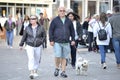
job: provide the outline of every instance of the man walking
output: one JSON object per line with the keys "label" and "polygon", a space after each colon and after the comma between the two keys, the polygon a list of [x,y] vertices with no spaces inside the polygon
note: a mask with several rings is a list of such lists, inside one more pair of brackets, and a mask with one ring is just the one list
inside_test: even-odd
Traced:
{"label": "man walking", "polygon": [[115,8],[114,6],[114,13],[112,17],[111,17],[109,21],[110,21],[112,27],[113,39],[112,38],[113,46],[115,51],[115,55],[117,66],[120,70],[120,6],[116,6]]}
{"label": "man walking", "polygon": [[[70,45],[74,45],[75,45],[75,41],[74,37],[75,39],[75,34],[72,21],[66,17],[65,16],[65,8],[63,7],[59,7],[58,10],[58,16],[53,19],[50,25],[49,31],[49,35],[50,45],[54,47],[55,60],[55,64],[56,70],[55,68],[54,76],[58,76],[59,74],[59,69],[60,65],[62,69],[61,77],[66,78],[67,78],[67,74],[65,73],[66,65],[66,59],[68,58],[70,51]],[[71,35],[71,40],[72,40],[71,44],[69,44],[69,39]]]}

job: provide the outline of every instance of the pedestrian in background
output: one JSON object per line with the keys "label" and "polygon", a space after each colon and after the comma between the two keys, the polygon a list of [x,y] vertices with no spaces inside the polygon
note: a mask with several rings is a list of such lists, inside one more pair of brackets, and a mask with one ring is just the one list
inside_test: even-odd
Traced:
{"label": "pedestrian in background", "polygon": [[3,31],[3,29],[0,22],[0,30]]}
{"label": "pedestrian in background", "polygon": [[45,35],[45,31],[43,27],[41,26],[40,25],[37,21],[38,21],[37,16],[33,15],[31,15],[30,18],[30,24],[26,27],[24,32],[23,35],[22,39],[19,45],[21,49],[22,49],[22,48],[25,42],[26,44],[26,50],[28,58],[28,68],[30,71],[30,78],[32,79],[38,76],[38,73],[37,73],[41,58],[42,50],[42,45],[44,41],[46,33]]}
{"label": "pedestrian in background", "polygon": [[88,30],[89,22],[89,17],[86,17],[84,22],[83,23],[82,27],[84,30]]}
{"label": "pedestrian in background", "polygon": [[[55,61],[55,69],[54,76],[58,76],[59,74],[60,65],[61,65],[62,73],[60,75],[62,76],[60,77],[67,78],[67,75],[65,71],[66,69],[66,58],[67,60],[70,52],[70,45],[75,45],[75,34],[73,25],[72,21],[65,16],[66,9],[64,8],[66,7],[59,7],[58,10],[58,16],[53,19],[50,25],[49,31],[49,35],[50,45],[54,47]],[[70,38],[71,35],[71,43],[68,42],[70,42],[69,38]]]}
{"label": "pedestrian in background", "polygon": [[112,32],[113,32],[112,36],[113,36],[112,40],[115,53],[116,63],[118,68],[120,69],[120,6],[115,6],[113,11],[114,13],[112,17],[111,17],[109,21],[112,27]]}
{"label": "pedestrian in background", "polygon": [[6,30],[6,32],[7,44],[9,48],[13,48],[13,42],[14,34],[15,22],[13,18],[12,19],[12,15],[9,15],[9,17],[6,21],[4,25],[4,26]]}
{"label": "pedestrian in background", "polygon": [[44,27],[46,33],[46,37],[44,43],[43,44],[43,48],[47,48],[47,33],[49,24],[49,20],[46,15],[44,18],[43,13],[40,13],[40,17],[39,21],[40,25]]}
{"label": "pedestrian in background", "polygon": [[[107,48],[107,52],[110,53],[110,52],[114,52],[113,46],[112,43],[112,39],[111,39],[109,44]],[[107,10],[106,14],[108,19],[108,22],[112,16],[112,11],[111,10]]]}
{"label": "pedestrian in background", "polygon": [[24,18],[24,22],[23,20],[22,25],[19,35],[21,35],[22,36],[25,29],[29,24],[30,23],[29,18],[29,16],[27,14]]}
{"label": "pedestrian in background", "polygon": [[83,32],[82,35],[82,39],[85,41],[81,43],[85,44],[83,45],[87,45],[88,41],[88,30],[89,22],[90,18],[88,17],[86,17],[82,25]]}
{"label": "pedestrian in background", "polygon": [[96,28],[95,24],[99,19],[99,15],[98,14],[94,14],[89,22],[88,31],[88,40],[89,46],[88,47],[88,51],[93,51],[93,45],[92,47],[93,39],[93,30],[95,26]]}
{"label": "pedestrian in background", "polygon": [[[102,68],[105,69],[107,68],[106,61],[106,46],[108,46],[110,42],[110,38],[112,38],[112,31],[111,26],[107,19],[106,13],[101,13],[100,16],[100,21],[96,22],[95,26],[93,30],[94,36],[94,40],[96,40],[98,46],[100,51],[101,59]],[[105,29],[105,30],[107,33],[107,39],[105,40],[99,40],[98,35],[98,33],[100,29]]]}
{"label": "pedestrian in background", "polygon": [[18,36],[20,32],[22,25],[22,21],[21,17],[17,16],[16,25],[16,35]]}
{"label": "pedestrian in background", "polygon": [[76,54],[78,43],[81,39],[82,37],[82,29],[79,19],[81,19],[77,16],[76,15],[74,12],[69,12],[67,15],[67,16],[73,23],[75,34],[75,45],[70,45],[71,51],[71,64],[74,69],[75,69],[76,58]]}

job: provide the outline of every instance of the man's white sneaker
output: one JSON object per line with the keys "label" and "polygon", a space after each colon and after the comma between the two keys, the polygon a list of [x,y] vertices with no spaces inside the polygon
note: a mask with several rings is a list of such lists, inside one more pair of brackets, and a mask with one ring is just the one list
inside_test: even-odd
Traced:
{"label": "man's white sneaker", "polygon": [[10,46],[10,50],[11,49],[14,47]]}
{"label": "man's white sneaker", "polygon": [[34,74],[30,74],[29,78],[30,76],[30,79],[34,79]]}
{"label": "man's white sneaker", "polygon": [[38,77],[39,75],[36,73],[34,73],[34,77]]}

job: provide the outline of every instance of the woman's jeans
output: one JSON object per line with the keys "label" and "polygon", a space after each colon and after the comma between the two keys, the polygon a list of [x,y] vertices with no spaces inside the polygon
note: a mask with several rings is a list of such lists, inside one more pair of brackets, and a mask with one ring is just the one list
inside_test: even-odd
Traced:
{"label": "woman's jeans", "polygon": [[12,47],[13,45],[13,41],[14,31],[13,30],[11,31],[6,31],[7,44],[7,45]]}
{"label": "woman's jeans", "polygon": [[120,39],[114,38],[112,40],[115,53],[116,61],[117,64],[120,64]]}
{"label": "woman's jeans", "polygon": [[104,45],[98,45],[100,51],[101,57],[101,64],[105,63],[106,62],[105,57],[106,59],[106,46]]}

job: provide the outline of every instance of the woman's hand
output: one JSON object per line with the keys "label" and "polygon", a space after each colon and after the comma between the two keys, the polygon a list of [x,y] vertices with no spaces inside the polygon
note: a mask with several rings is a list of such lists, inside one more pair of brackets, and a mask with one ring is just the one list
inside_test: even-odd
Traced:
{"label": "woman's hand", "polygon": [[72,41],[71,44],[72,46],[75,45],[75,41]]}
{"label": "woman's hand", "polygon": [[23,50],[23,47],[21,46],[18,48],[21,50]]}

